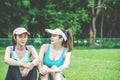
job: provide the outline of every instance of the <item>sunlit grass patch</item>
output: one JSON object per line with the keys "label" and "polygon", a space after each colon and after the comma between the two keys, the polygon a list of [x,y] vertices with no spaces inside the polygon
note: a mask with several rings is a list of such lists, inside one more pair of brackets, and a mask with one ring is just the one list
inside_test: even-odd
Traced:
{"label": "sunlit grass patch", "polygon": [[[120,80],[120,49],[88,49],[90,50],[86,49],[84,50],[74,49],[72,53],[71,59],[71,63],[68,69],[66,69],[63,73],[67,79],[68,80]],[[4,80],[5,77],[7,72],[5,71],[7,71],[7,67],[8,65],[4,63],[4,50],[0,50],[0,80]]]}

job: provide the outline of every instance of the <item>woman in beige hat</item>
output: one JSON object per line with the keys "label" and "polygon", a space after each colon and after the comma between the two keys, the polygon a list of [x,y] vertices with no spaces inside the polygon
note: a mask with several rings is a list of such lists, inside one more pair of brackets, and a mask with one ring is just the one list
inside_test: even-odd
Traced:
{"label": "woman in beige hat", "polygon": [[[16,28],[13,32],[12,38],[13,40],[13,46],[8,46],[6,49],[4,59],[5,63],[9,64],[8,70],[5,80],[36,80],[37,76],[37,73],[35,65],[36,67],[38,63],[37,64],[38,60],[38,56],[37,53],[35,49],[32,45],[26,45],[26,43],[28,39],[28,35],[30,35],[30,34],[26,29],[22,27],[20,27]],[[30,57],[33,56],[33,58],[34,58],[32,62],[30,62]]]}
{"label": "woman in beige hat", "polygon": [[65,78],[62,73],[62,71],[69,67],[70,61],[71,53],[73,46],[73,40],[71,30],[66,30],[57,28],[57,29],[52,30],[50,29],[46,29],[45,31],[49,33],[51,33],[51,43],[49,44],[44,44],[42,45],[40,50],[39,53],[39,58],[40,64],[38,68],[40,73],[40,75],[39,80],[65,80]]}

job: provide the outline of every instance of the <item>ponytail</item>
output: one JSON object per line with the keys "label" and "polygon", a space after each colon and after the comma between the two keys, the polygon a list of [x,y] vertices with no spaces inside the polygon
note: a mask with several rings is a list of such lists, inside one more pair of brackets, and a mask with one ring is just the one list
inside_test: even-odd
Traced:
{"label": "ponytail", "polygon": [[73,41],[72,30],[70,29],[67,30],[61,29],[67,37],[67,40],[65,42],[63,39],[62,45],[67,48],[68,53],[69,52],[72,51],[73,45]]}

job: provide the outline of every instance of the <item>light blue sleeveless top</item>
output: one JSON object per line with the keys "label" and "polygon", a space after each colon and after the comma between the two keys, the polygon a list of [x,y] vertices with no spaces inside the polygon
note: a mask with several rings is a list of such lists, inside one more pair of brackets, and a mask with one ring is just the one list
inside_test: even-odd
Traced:
{"label": "light blue sleeveless top", "polygon": [[43,64],[48,66],[49,67],[53,67],[51,66],[56,65],[58,67],[64,64],[64,56],[66,49],[67,48],[64,48],[59,59],[57,60],[52,60],[49,58],[50,52],[50,45],[49,45],[45,54],[43,58]]}
{"label": "light blue sleeveless top", "polygon": [[[29,47],[25,46],[26,52],[24,58],[20,59],[17,55],[16,53],[15,46],[12,46],[12,53],[11,58],[16,60],[20,62],[26,63],[30,62],[30,54],[28,52],[28,48]],[[24,68],[20,66],[19,68],[22,69]]]}

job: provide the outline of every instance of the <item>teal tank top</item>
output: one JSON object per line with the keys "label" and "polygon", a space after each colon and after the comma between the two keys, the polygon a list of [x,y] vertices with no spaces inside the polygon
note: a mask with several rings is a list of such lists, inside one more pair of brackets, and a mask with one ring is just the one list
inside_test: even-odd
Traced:
{"label": "teal tank top", "polygon": [[[11,58],[21,62],[26,63],[30,62],[30,56],[28,52],[28,48],[29,47],[25,46],[26,52],[24,58],[20,59],[17,55],[16,53],[15,46],[12,46],[12,53]],[[22,69],[24,68],[20,66],[19,68]]]}
{"label": "teal tank top", "polygon": [[58,67],[62,65],[63,65],[64,61],[64,56],[66,49],[67,48],[64,48],[59,59],[57,60],[52,60],[49,58],[50,50],[50,45],[49,45],[45,54],[43,58],[43,64],[48,66],[49,67],[53,67],[51,66],[56,65]]}

